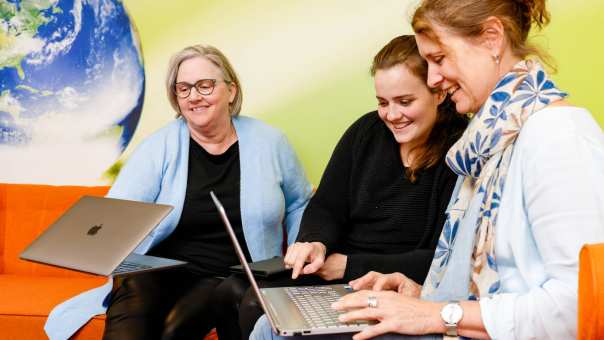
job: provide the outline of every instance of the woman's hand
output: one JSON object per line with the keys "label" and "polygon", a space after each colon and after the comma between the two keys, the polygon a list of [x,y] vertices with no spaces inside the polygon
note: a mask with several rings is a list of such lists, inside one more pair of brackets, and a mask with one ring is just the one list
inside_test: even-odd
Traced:
{"label": "woman's hand", "polygon": [[328,281],[339,279],[343,279],[345,271],[347,262],[347,256],[339,253],[333,253],[328,256],[323,265],[317,272],[317,276],[318,275],[325,280]]}
{"label": "woman's hand", "polygon": [[292,279],[296,279],[301,274],[312,274],[316,272],[324,265],[326,252],[326,246],[320,242],[296,242],[288,247],[284,260],[285,267],[292,270]]}
{"label": "woman's hand", "polygon": [[[334,309],[347,312],[339,316],[339,320],[343,322],[350,322],[358,320],[376,320],[377,324],[369,326],[353,336],[353,340],[362,340],[388,333],[395,333],[411,335],[419,335],[435,333],[444,333],[444,325],[439,312],[445,304],[421,300],[417,298],[405,296],[392,291],[377,291],[364,290],[346,295],[332,305]],[[368,303],[370,297],[375,298],[377,302],[376,307],[369,307]]]}
{"label": "woman's hand", "polygon": [[375,291],[391,290],[396,291],[400,294],[411,297],[419,297],[420,295],[422,286],[407,277],[403,274],[399,273],[384,274],[372,271],[357,279],[353,280],[349,283],[354,290],[360,290],[367,289]]}

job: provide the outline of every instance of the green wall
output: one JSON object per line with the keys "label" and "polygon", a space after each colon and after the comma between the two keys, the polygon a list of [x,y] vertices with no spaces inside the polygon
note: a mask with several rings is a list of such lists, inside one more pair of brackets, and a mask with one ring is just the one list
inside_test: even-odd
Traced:
{"label": "green wall", "polygon": [[[147,95],[140,125],[126,156],[141,139],[173,118],[163,87],[164,73],[170,55],[185,46],[197,43],[208,43],[219,47],[232,61],[242,80],[244,92],[243,114],[258,117],[283,130],[289,137],[300,157],[311,181],[317,184],[332,150],[343,131],[360,115],[375,108],[373,85],[368,69],[372,56],[392,37],[410,32],[408,20],[416,1],[368,0],[267,0],[245,1],[174,0],[168,1],[124,0],[141,36],[147,79]],[[600,0],[548,1],[553,19],[551,25],[535,38],[556,58],[559,70],[555,77],[559,86],[571,94],[570,101],[576,105],[587,107],[600,124],[604,126],[604,104],[600,99],[600,83],[604,77],[602,40],[604,16],[604,2]]]}

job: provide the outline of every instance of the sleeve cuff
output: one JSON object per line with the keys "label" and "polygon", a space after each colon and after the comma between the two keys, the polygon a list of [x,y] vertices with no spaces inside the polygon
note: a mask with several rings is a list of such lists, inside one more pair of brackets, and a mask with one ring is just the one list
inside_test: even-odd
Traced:
{"label": "sleeve cuff", "polygon": [[347,257],[346,266],[343,278],[343,280],[347,282],[356,279],[367,273],[359,273],[363,270],[358,257],[354,255],[346,255]]}
{"label": "sleeve cuff", "polygon": [[481,313],[481,317],[485,328],[490,338],[494,340],[501,339],[511,339],[515,338],[514,315],[516,299],[518,295],[514,293],[504,293],[502,294],[497,294],[487,298],[483,298],[479,301]]}

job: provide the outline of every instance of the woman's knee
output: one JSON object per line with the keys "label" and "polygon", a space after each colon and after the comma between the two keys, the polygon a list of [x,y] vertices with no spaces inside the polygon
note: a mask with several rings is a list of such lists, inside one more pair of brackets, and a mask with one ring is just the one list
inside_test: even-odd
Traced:
{"label": "woman's knee", "polygon": [[112,294],[107,313],[104,339],[143,339],[156,338],[158,334],[161,334],[163,322],[175,300],[178,287],[174,287],[157,272],[149,272],[126,277],[119,284]]}
{"label": "woman's knee", "polygon": [[149,338],[161,331],[161,324],[162,318],[166,311],[159,303],[158,299],[149,299],[147,294],[140,294],[140,291],[131,289],[133,287],[121,286],[114,293],[106,314],[105,326],[103,340],[115,339],[140,340]]}
{"label": "woman's knee", "polygon": [[222,280],[217,278],[210,277],[201,279],[197,283],[180,293],[181,295],[171,307],[169,312],[164,320],[163,327],[162,339],[185,339],[194,338],[201,334],[202,336],[215,327],[217,316],[217,306],[212,301],[216,289]]}
{"label": "woman's knee", "polygon": [[226,304],[238,308],[249,286],[248,282],[237,276],[233,275],[229,277],[224,279],[216,288],[213,293],[213,299],[215,303],[223,305]]}
{"label": "woman's knee", "polygon": [[264,313],[262,308],[253,289],[249,288],[243,298],[239,310],[239,325],[241,329],[243,338],[248,338],[257,321]]}
{"label": "woman's knee", "polygon": [[124,279],[117,288],[113,291],[107,312],[108,320],[115,319],[123,319],[127,316],[135,316],[149,315],[159,313],[167,313],[166,305],[171,304],[166,294],[162,292],[161,283],[149,276],[144,275],[128,277]]}

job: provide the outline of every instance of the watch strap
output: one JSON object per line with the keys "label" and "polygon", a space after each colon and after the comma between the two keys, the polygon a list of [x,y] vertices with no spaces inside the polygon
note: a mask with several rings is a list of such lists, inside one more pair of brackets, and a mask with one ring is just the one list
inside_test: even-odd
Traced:
{"label": "watch strap", "polygon": [[[448,339],[454,338],[458,338],[458,323],[449,323],[443,320],[445,324],[445,335],[444,333],[445,338],[450,338]],[[448,305],[453,304],[460,306],[459,304],[459,300],[452,300],[448,302]]]}

